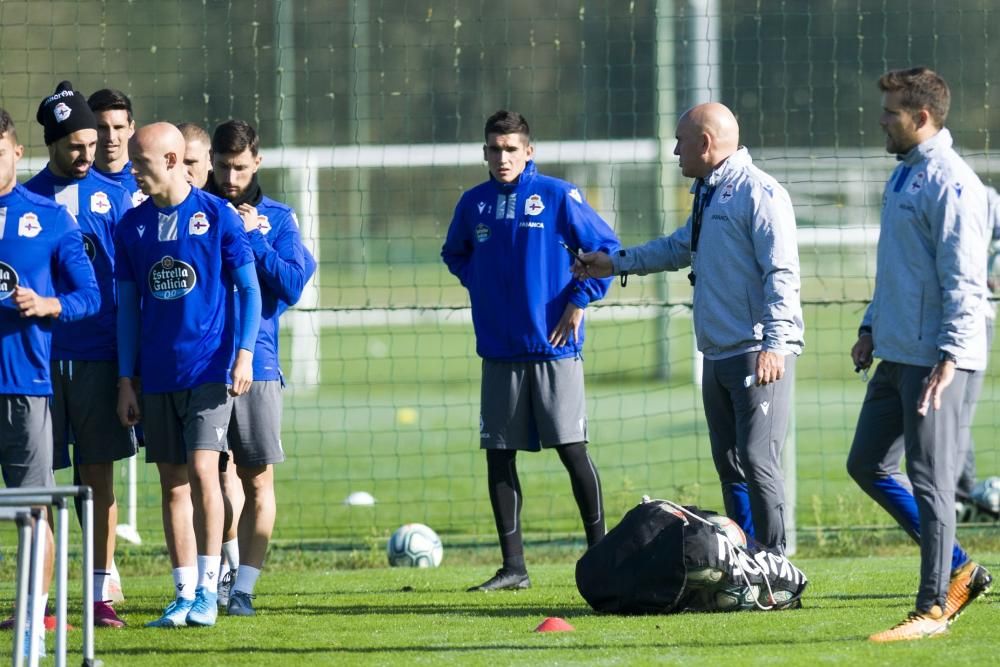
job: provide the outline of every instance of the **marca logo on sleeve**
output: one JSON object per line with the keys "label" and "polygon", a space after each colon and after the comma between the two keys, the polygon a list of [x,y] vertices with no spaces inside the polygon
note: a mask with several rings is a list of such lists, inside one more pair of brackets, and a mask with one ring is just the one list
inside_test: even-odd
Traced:
{"label": "marca logo on sleeve", "polygon": [[18,227],[18,235],[29,238],[34,238],[42,231],[42,227],[36,214],[29,212],[22,215],[19,220]]}
{"label": "marca logo on sleeve", "polygon": [[197,279],[194,267],[182,261],[169,256],[165,256],[150,268],[148,279],[148,286],[153,297],[162,300],[173,300],[181,298],[192,291],[196,285]]}
{"label": "marca logo on sleeve", "polygon": [[198,211],[189,219],[189,235],[203,235],[208,232],[210,225],[207,217],[204,212]]}
{"label": "marca logo on sleeve", "polygon": [[90,198],[90,205],[91,211],[101,214],[105,214],[111,210],[111,203],[106,193],[99,191],[93,193]]}
{"label": "marca logo on sleeve", "polygon": [[0,301],[4,300],[11,296],[18,285],[18,275],[15,269],[10,265],[0,260]]}

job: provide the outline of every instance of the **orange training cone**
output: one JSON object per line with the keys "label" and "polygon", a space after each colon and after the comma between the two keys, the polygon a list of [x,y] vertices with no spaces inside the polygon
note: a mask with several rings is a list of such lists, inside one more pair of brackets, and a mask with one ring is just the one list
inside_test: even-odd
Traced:
{"label": "orange training cone", "polygon": [[563,619],[558,617],[548,617],[535,628],[535,632],[563,632],[574,631],[574,628],[567,622]]}

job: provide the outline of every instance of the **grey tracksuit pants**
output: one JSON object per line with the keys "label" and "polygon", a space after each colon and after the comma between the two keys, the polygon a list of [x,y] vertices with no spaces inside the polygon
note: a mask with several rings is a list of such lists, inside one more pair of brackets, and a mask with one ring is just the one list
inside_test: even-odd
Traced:
{"label": "grey tracksuit pants", "polygon": [[[953,382],[943,391],[940,409],[929,411],[926,417],[917,414],[918,401],[931,368],[881,361],[868,385],[848,460],[848,470],[861,488],[884,507],[910,535],[919,540],[921,552],[921,573],[916,609],[925,611],[936,604],[944,608],[952,567],[967,556],[963,553],[956,554],[955,533],[956,516],[954,506],[959,450],[959,429],[963,413],[963,401],[970,372],[957,370]],[[905,450],[907,475],[904,479],[898,471],[899,453],[892,447],[901,434]]]}
{"label": "grey tracksuit pants", "polygon": [[710,436],[713,460],[722,486],[745,483],[749,491],[750,508],[757,540],[769,547],[785,550],[785,533],[783,515],[785,501],[781,454],[787,430],[795,372],[796,356],[792,354],[785,356],[785,375],[780,381],[757,387],[755,382],[756,351],[718,360],[704,359],[702,395]]}

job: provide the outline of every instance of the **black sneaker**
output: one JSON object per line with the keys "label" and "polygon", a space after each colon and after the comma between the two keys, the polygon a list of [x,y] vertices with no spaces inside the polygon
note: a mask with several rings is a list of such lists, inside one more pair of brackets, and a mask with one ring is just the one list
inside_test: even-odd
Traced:
{"label": "black sneaker", "polygon": [[501,568],[496,573],[493,577],[481,584],[467,589],[467,592],[507,590],[529,589],[531,585],[528,574],[515,572]]}

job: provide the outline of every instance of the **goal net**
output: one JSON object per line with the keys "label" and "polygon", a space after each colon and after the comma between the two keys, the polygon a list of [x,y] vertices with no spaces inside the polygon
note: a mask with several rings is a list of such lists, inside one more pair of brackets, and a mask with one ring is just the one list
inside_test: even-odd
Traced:
{"label": "goal net", "polygon": [[[889,526],[889,519],[846,477],[845,462],[865,387],[850,364],[849,351],[872,288],[882,186],[895,161],[884,152],[877,77],[887,69],[924,63],[944,74],[953,88],[950,128],[961,151],[988,184],[993,178],[992,130],[1000,125],[992,80],[1000,15],[987,0],[752,2],[733,0],[544,0],[506,3],[445,0],[229,0],[5,2],[0,4],[0,105],[12,113],[28,152],[23,178],[45,165],[46,153],[34,115],[38,102],[64,78],[86,93],[109,86],[131,95],[138,123],[196,121],[209,129],[232,117],[253,122],[262,136],[264,192],[296,207],[304,236],[320,263],[317,275],[298,306],[284,317],[281,344],[286,378],[283,441],[288,460],[277,467],[277,539],[358,543],[388,535],[401,523],[419,521],[446,535],[490,544],[494,538],[483,455],[478,449],[479,371],[466,294],[440,261],[440,247],[461,191],[486,179],[481,142],[483,120],[499,107],[517,109],[531,122],[540,170],[573,181],[628,245],[668,233],[685,221],[691,197],[672,154],[677,113],[700,100],[715,99],[733,108],[754,161],[788,187],[797,210],[807,347],[798,364],[793,429],[787,449],[791,520],[803,537],[831,529]],[[701,404],[690,316],[691,291],[683,274],[633,279],[590,308],[585,357],[592,455],[603,479],[606,514],[613,521],[645,494],[717,508],[722,507]],[[537,539],[583,538],[569,483],[556,456],[519,456],[526,533]],[[980,477],[1000,474],[996,373],[991,365],[973,428]],[[156,471],[140,461],[135,467],[134,527],[148,542],[162,539]],[[355,491],[374,496],[374,506],[346,504]]]}

